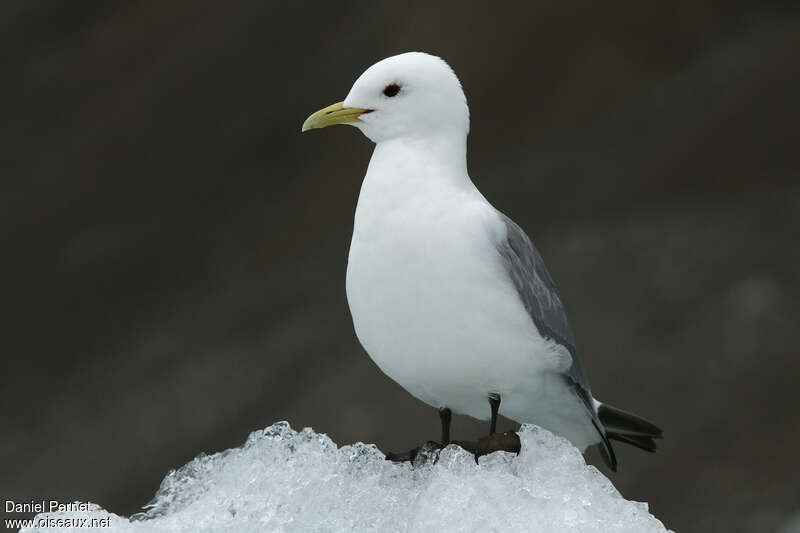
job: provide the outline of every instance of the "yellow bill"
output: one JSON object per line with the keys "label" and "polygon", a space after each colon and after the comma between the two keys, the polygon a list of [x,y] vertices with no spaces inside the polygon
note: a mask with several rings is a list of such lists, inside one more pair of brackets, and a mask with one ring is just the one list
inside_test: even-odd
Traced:
{"label": "yellow bill", "polygon": [[302,132],[313,129],[322,128],[333,125],[358,121],[358,117],[363,114],[372,111],[368,109],[356,108],[345,108],[342,102],[338,102],[314,113],[307,118],[302,126]]}

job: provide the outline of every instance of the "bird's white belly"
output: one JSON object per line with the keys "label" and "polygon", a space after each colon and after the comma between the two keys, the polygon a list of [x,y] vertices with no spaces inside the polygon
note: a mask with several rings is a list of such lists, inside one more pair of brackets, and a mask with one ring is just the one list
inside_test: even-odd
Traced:
{"label": "bird's white belly", "polygon": [[495,391],[503,397],[501,412],[519,421],[536,422],[536,411],[550,413],[566,389],[556,372],[565,364],[562,353],[553,353],[552,344],[541,338],[523,306],[499,261],[485,221],[471,220],[471,214],[453,210],[446,214],[422,214],[417,210],[405,217],[402,211],[371,217],[368,227],[361,227],[358,217],[349,256],[347,279],[347,294],[357,336],[366,350],[382,371],[419,399],[437,407],[446,407],[477,418],[489,418],[487,394]]}

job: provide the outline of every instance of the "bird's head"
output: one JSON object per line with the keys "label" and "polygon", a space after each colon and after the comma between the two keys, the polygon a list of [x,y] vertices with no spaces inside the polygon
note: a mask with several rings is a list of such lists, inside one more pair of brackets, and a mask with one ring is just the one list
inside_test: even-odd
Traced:
{"label": "bird's head", "polygon": [[410,52],[387,58],[369,67],[355,82],[345,100],[325,108],[311,115],[303,124],[302,131],[330,126],[336,124],[348,124],[358,127],[373,143],[403,137],[426,137],[449,133],[465,136],[469,129],[469,113],[465,96],[458,78],[446,62],[438,57],[419,52]]}

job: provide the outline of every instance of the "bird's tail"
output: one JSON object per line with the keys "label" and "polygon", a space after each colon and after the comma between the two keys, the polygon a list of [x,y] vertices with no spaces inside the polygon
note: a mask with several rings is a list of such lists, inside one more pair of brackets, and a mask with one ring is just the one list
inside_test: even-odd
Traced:
{"label": "bird's tail", "polygon": [[598,418],[605,428],[609,439],[629,444],[649,452],[654,452],[656,448],[655,439],[663,438],[663,431],[654,424],[633,414],[606,404],[600,403],[597,409]]}

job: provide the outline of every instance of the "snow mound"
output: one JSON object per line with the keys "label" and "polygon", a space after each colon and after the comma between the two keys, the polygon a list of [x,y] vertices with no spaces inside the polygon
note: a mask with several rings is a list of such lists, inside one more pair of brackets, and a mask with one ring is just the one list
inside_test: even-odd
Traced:
{"label": "snow mound", "polygon": [[[162,531],[177,532],[413,532],[446,531],[559,532],[665,532],[664,525],[648,512],[648,504],[626,501],[597,469],[586,465],[581,454],[567,441],[536,426],[526,425],[520,431],[522,450],[519,456],[501,451],[481,458],[478,465],[471,454],[453,445],[442,451],[437,462],[417,465],[389,463],[375,446],[359,443],[338,448],[327,436],[307,428],[298,432],[282,421],[268,428],[252,433],[242,447],[209,456],[202,454],[178,470],[169,472],[146,511],[129,519],[108,513],[95,505],[87,512],[44,513],[35,517],[38,521],[74,518],[105,519],[101,531],[136,532]],[[52,528],[46,526],[26,531],[71,531]]]}

